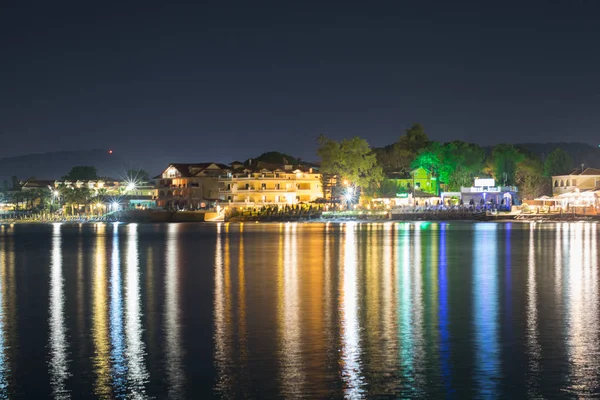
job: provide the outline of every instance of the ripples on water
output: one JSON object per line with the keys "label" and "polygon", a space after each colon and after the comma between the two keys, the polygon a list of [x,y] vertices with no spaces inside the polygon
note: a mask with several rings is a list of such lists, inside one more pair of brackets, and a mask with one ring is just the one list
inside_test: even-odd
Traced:
{"label": "ripples on water", "polygon": [[381,397],[600,397],[600,342],[597,235],[597,224],[394,223],[348,224],[191,224],[145,225],[128,224],[0,226],[0,398],[132,398],[273,397],[354,398]]}

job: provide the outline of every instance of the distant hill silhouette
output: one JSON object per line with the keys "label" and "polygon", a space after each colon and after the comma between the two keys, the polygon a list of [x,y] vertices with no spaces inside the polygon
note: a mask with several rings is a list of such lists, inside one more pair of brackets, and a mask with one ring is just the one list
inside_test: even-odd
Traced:
{"label": "distant hill silhouette", "polygon": [[299,159],[288,154],[282,153],[275,151],[270,151],[264,153],[257,157],[249,159],[244,162],[245,165],[257,165],[259,161],[269,164],[298,164],[300,160]]}
{"label": "distant hill silhouette", "polygon": [[5,180],[10,182],[12,176],[16,176],[20,180],[25,180],[30,178],[43,179],[59,179],[68,173],[73,166],[86,165],[94,166],[98,169],[98,176],[119,178],[125,176],[127,169],[127,163],[118,156],[114,154],[110,154],[105,150],[87,150],[85,151],[64,151],[34,154],[6,158],[0,159],[0,183]]}
{"label": "distant hill silhouette", "polygon": [[523,143],[514,145],[517,147],[525,149],[531,152],[543,160],[556,148],[560,148],[569,154],[573,161],[573,168],[579,168],[583,163],[585,167],[600,168],[600,148],[583,143],[569,142],[558,142],[556,143]]}

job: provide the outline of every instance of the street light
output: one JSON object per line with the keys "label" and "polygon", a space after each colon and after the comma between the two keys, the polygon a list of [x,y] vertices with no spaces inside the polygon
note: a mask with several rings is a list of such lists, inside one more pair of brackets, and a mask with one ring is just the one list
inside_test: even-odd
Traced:
{"label": "street light", "polygon": [[[351,186],[346,188],[345,196],[344,196],[347,202],[347,203],[352,204],[352,203],[354,196],[354,187]],[[349,206],[348,208],[350,208]]]}

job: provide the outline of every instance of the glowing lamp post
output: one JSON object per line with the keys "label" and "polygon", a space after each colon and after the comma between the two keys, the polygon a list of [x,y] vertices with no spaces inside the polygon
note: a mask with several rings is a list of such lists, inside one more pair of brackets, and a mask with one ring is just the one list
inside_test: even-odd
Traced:
{"label": "glowing lamp post", "polygon": [[[53,190],[52,193],[52,206],[56,200],[59,206],[60,197],[60,192],[57,190]],[[51,212],[55,211],[51,209]]]}
{"label": "glowing lamp post", "polygon": [[351,206],[354,196],[354,189],[351,185],[350,187],[347,187],[345,194],[345,196],[344,196],[348,205],[348,209],[350,209],[350,204]]}

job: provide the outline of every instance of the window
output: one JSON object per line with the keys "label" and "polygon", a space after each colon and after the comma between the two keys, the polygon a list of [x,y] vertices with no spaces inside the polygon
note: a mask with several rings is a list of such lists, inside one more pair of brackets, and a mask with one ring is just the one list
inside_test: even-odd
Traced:
{"label": "window", "polygon": [[280,185],[278,182],[275,186],[278,191],[280,189]]}
{"label": "window", "polygon": [[421,187],[420,182],[416,182],[418,183],[415,183],[415,187],[418,188],[420,188]]}
{"label": "window", "polygon": [[261,185],[261,189],[264,190],[266,190],[266,183],[262,183]]}

